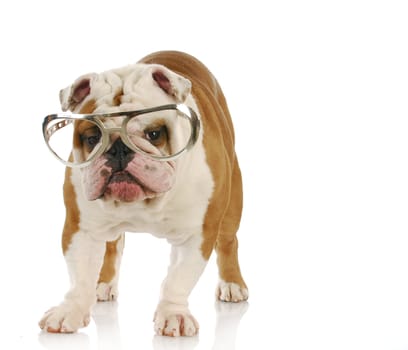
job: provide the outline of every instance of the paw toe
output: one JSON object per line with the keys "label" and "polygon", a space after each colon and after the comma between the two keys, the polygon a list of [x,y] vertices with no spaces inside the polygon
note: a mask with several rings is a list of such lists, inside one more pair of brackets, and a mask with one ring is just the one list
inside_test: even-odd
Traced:
{"label": "paw toe", "polygon": [[216,295],[219,300],[227,302],[239,302],[244,301],[248,299],[248,291],[246,287],[244,287],[232,282],[228,282],[220,281],[218,286],[217,289]]}
{"label": "paw toe", "polygon": [[172,337],[186,336],[190,337],[195,336],[198,332],[199,327],[198,323],[191,314],[187,313],[174,313],[165,314],[167,313],[156,312],[155,319],[154,318],[155,326],[154,328],[157,335],[162,335]]}
{"label": "paw toe", "polygon": [[100,282],[102,283],[99,283],[96,290],[97,300],[100,301],[111,301],[116,300],[118,295],[117,288],[114,286],[108,283]]}
{"label": "paw toe", "polygon": [[66,305],[62,305],[47,311],[39,323],[40,328],[50,333],[72,333],[76,332],[79,328],[84,327],[88,325],[90,321],[90,317],[89,313],[84,313],[79,311],[74,308],[67,307]]}

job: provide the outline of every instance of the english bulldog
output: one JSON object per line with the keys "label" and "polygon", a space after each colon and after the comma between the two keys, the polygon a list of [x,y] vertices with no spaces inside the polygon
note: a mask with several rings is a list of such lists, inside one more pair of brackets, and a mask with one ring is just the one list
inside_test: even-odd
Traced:
{"label": "english bulldog", "polygon": [[[163,51],[151,54],[134,64],[100,73],[82,75],[70,86],[60,91],[61,110],[69,112],[50,127],[45,125],[44,133],[47,142],[70,126],[73,131],[65,143],[70,149],[69,159],[62,159],[67,166],[63,190],[66,216],[62,234],[62,249],[68,268],[71,286],[61,303],[47,311],[39,323],[41,329],[55,333],[71,333],[89,324],[92,306],[98,301],[109,301],[118,298],[118,279],[125,232],[147,232],[167,240],[171,245],[170,267],[161,287],[159,302],[154,315],[155,334],[169,336],[194,336],[200,327],[188,308],[188,297],[203,271],[214,249],[217,254],[219,281],[215,295],[220,301],[239,302],[248,299],[248,290],[240,271],[238,260],[238,243],[236,235],[240,222],[243,202],[241,174],[234,146],[234,129],[224,95],[216,79],[200,61],[188,54],[172,51]],[[44,123],[50,126],[51,117]]]}

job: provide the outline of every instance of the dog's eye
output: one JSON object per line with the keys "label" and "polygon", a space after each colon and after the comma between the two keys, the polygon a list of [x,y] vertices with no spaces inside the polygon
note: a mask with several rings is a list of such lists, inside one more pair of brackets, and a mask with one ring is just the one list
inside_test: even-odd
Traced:
{"label": "dog's eye", "polygon": [[146,130],[145,132],[145,136],[147,140],[149,140],[152,144],[156,146],[160,146],[161,145],[167,141],[167,131],[165,126],[161,126],[161,127],[150,130]]}
{"label": "dog's eye", "polygon": [[81,134],[81,139],[82,141],[85,145],[86,146],[92,150],[99,142],[101,138],[101,134],[100,130],[96,128],[96,129],[91,131],[87,130],[82,136]]}
{"label": "dog's eye", "polygon": [[146,134],[147,138],[151,141],[154,141],[160,138],[161,132],[160,130],[155,130],[153,131],[147,132]]}
{"label": "dog's eye", "polygon": [[100,139],[100,135],[94,135],[96,136],[91,136],[86,138],[86,142],[88,145],[93,147],[94,146],[98,143]]}

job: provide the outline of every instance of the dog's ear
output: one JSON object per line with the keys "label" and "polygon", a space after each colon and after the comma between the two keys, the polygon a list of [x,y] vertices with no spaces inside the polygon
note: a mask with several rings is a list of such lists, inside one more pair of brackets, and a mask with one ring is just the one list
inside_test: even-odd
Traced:
{"label": "dog's ear", "polygon": [[187,79],[175,73],[163,66],[158,66],[153,68],[152,73],[152,78],[163,91],[167,94],[171,96],[175,99],[177,103],[181,103],[185,101],[187,97],[191,90],[191,82]]}
{"label": "dog's ear", "polygon": [[62,110],[65,111],[69,110],[73,111],[75,107],[79,104],[90,94],[91,90],[92,82],[96,76],[96,74],[88,74],[80,77],[70,86],[66,88],[61,90],[59,96]]}

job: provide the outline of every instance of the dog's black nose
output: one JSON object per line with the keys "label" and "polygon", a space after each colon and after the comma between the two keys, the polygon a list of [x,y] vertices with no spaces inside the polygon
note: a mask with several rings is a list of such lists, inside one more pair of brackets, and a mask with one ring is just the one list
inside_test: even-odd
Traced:
{"label": "dog's black nose", "polygon": [[134,153],[131,149],[124,144],[120,138],[113,143],[111,147],[106,153],[107,161],[106,165],[110,166],[113,171],[120,171],[124,170],[133,157]]}

